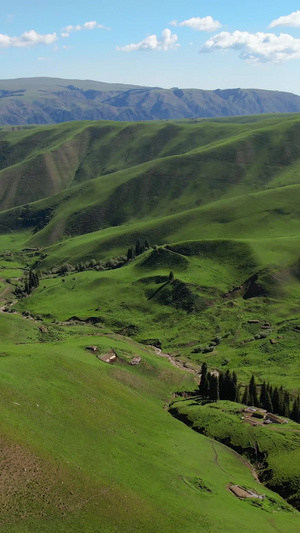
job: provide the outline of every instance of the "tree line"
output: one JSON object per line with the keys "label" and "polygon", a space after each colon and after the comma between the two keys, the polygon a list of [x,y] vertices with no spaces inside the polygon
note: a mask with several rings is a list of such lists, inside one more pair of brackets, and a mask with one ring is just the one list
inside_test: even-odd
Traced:
{"label": "tree line", "polygon": [[32,291],[35,288],[39,286],[40,275],[39,273],[32,270],[30,270],[27,277],[24,282],[24,286],[22,287],[16,287],[15,292],[14,290],[15,295],[21,297],[29,295]]}
{"label": "tree line", "polygon": [[151,248],[149,239],[145,239],[144,243],[139,239],[135,242],[135,246],[128,248],[127,253],[104,261],[93,259],[86,261],[82,261],[75,265],[69,263],[65,263],[48,271],[44,271],[44,274],[56,274],[61,275],[66,274],[72,272],[81,272],[89,270],[103,271],[108,270],[119,268],[126,264],[133,259]]}
{"label": "tree line", "polygon": [[145,251],[150,249],[150,242],[147,238],[143,244],[139,238],[136,242],[135,247],[132,247],[128,248],[127,253],[127,261],[129,261],[140,255]]}
{"label": "tree line", "polygon": [[300,398],[299,393],[296,399],[292,400],[290,393],[281,386],[276,388],[264,381],[261,386],[257,386],[254,374],[251,377],[249,383],[245,387],[241,396],[242,383],[238,383],[237,375],[234,371],[226,370],[226,372],[209,372],[207,363],[203,363],[201,369],[201,377],[199,385],[199,393],[202,397],[211,401],[228,400],[246,405],[264,409],[268,412],[291,418],[293,420],[300,423]]}
{"label": "tree line", "polygon": [[237,376],[235,372],[230,373],[230,369],[225,372],[216,373],[218,372],[209,372],[208,369],[207,363],[203,363],[201,369],[201,377],[199,385],[199,394],[204,398],[206,398],[212,401],[225,400],[229,400],[235,402],[239,402],[239,388],[237,382]]}

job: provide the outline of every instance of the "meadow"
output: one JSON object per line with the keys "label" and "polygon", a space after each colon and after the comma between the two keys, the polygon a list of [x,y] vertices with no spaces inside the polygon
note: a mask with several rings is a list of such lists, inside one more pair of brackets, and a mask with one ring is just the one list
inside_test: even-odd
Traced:
{"label": "meadow", "polygon": [[[251,532],[254,519],[257,531],[298,531],[299,515],[278,496],[263,487],[263,491],[270,499],[267,510],[237,499],[226,488],[228,483],[235,481],[261,493],[262,489],[243,460],[227,448],[193,432],[172,417],[163,408],[173,392],[193,387],[193,379],[185,372],[175,369],[165,360],[154,355],[152,350],[144,348],[127,339],[103,335],[84,336],[84,330],[58,342],[36,342],[39,328],[31,321],[8,316],[10,322],[22,320],[23,327],[18,324],[20,344],[16,344],[4,335],[3,352],[1,359],[1,469],[5,474],[0,493],[1,503],[1,531],[10,531],[67,531],[174,531],[174,522],[181,531],[223,531],[225,521],[228,532],[237,528]],[[120,358],[115,366],[105,364],[87,350],[92,341],[102,354],[113,348]],[[133,354],[142,357],[141,364],[133,368],[127,361]]]}

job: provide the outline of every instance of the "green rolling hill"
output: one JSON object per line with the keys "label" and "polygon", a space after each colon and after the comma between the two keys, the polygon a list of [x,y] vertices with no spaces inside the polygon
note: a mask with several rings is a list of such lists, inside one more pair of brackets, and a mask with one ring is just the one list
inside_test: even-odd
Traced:
{"label": "green rolling hill", "polygon": [[[162,409],[184,392],[198,387],[200,365],[206,360],[211,370],[235,370],[243,387],[254,373],[259,387],[264,380],[288,390],[292,401],[299,392],[300,308],[300,221],[299,196],[300,118],[296,114],[236,118],[139,123],[78,122],[40,127],[1,128],[0,135],[0,336],[1,460],[12,482],[0,485],[1,527],[6,532],[57,531],[147,531],[174,531],[175,521],[181,531],[253,531],[253,522],[257,531],[299,531],[299,499],[294,486],[299,481],[292,463],[298,456],[298,424],[292,423],[274,437],[256,437],[267,450],[275,473],[269,486],[280,493],[280,485],[293,488],[282,497],[257,483],[244,459],[211,438],[245,444],[251,432],[242,433],[236,414],[226,413],[197,405],[200,432],[210,436],[197,435]],[[239,499],[228,490],[232,482],[267,495],[263,504]],[[39,285],[27,295],[24,291],[29,269],[40,273]],[[184,402],[177,407],[192,420],[193,401]],[[114,350],[118,358],[116,365],[107,365],[100,359]],[[194,374],[180,370],[158,355],[161,348],[180,368],[194,370]],[[224,428],[231,416],[233,432],[229,437]],[[128,364],[135,355],[143,358],[138,366]],[[219,431],[213,431],[212,421],[220,417]],[[292,449],[291,460],[281,447]]]}

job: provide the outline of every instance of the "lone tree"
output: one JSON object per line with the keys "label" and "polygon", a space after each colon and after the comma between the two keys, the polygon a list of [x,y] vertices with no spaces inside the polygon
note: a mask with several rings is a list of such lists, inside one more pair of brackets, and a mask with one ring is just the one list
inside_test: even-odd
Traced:
{"label": "lone tree", "polygon": [[174,274],[172,270],[169,274],[168,280],[170,281],[168,282],[172,282],[174,279]]}
{"label": "lone tree", "polygon": [[128,248],[127,253],[127,261],[132,260],[134,257],[134,251],[132,247],[130,248]]}
{"label": "lone tree", "polygon": [[135,254],[136,256],[140,255],[141,251],[141,242],[139,238],[136,242],[135,249]]}

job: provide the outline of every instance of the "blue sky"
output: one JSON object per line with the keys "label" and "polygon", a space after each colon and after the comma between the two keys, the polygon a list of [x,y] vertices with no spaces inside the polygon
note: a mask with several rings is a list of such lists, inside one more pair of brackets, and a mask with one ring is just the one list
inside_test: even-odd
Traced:
{"label": "blue sky", "polygon": [[78,0],[11,0],[1,9],[0,26],[0,50],[1,78],[44,76],[105,81],[164,87],[192,87],[206,89],[241,87],[254,87],[300,93],[300,4],[294,1],[264,0],[223,0],[199,1],[189,0],[153,0],[149,2],[133,0],[108,0],[104,1]]}

